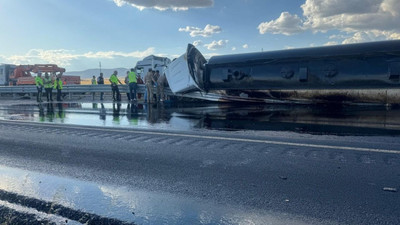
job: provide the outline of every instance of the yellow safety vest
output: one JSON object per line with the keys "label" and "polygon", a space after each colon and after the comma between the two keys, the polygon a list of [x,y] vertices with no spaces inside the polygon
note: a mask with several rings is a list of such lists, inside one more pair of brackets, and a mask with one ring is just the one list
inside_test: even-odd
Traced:
{"label": "yellow safety vest", "polygon": [[63,82],[60,78],[57,83],[57,78],[54,83],[54,89],[57,89],[62,90],[63,88]]}
{"label": "yellow safety vest", "polygon": [[131,72],[130,71],[128,75],[129,79],[129,83],[137,83],[136,73],[132,71]]}
{"label": "yellow safety vest", "polygon": [[44,80],[45,88],[52,88],[52,78],[51,77],[47,78],[45,76]]}
{"label": "yellow safety vest", "polygon": [[110,82],[113,84],[118,85],[118,79],[116,75],[114,74],[112,74],[110,78]]}
{"label": "yellow safety vest", "polygon": [[35,79],[35,83],[37,87],[42,86],[43,86],[43,79],[40,77],[36,76]]}

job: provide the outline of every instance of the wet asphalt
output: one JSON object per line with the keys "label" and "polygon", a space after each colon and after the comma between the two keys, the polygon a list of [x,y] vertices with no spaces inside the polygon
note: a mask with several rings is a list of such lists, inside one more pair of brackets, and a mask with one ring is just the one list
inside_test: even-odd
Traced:
{"label": "wet asphalt", "polygon": [[[34,206],[13,201],[8,196],[36,201],[40,204],[60,205],[78,215],[91,214],[96,218],[108,218],[122,223],[145,224],[400,224],[400,140],[394,129],[384,129],[374,120],[377,126],[348,126],[332,123],[319,125],[319,132],[315,126],[328,118],[320,119],[307,129],[313,128],[312,132],[304,132],[297,123],[287,126],[289,118],[275,112],[276,123],[271,129],[235,129],[226,126],[232,122],[221,124],[227,117],[219,110],[207,111],[208,119],[204,124],[214,124],[215,129],[207,128],[182,126],[186,129],[178,129],[170,124],[159,126],[129,126],[120,121],[119,126],[100,126],[45,122],[5,120],[0,121],[0,159],[2,182],[0,188],[4,193],[0,200],[30,208]],[[189,114],[182,114],[186,109],[167,113],[170,119],[180,113],[179,118],[187,118]],[[73,217],[63,214],[63,210],[55,210],[50,212],[71,222]],[[139,123],[142,115],[148,123],[150,119],[139,110],[135,112]],[[371,117],[356,117],[365,124],[371,124]],[[269,124],[264,120],[259,119],[252,122],[258,128],[257,124]],[[391,127],[396,126],[396,118],[392,117]],[[121,111],[120,118],[129,115]],[[301,126],[308,117],[303,115]],[[108,116],[114,116],[111,107]],[[39,115],[36,110],[31,115]],[[81,107],[79,113],[86,110]],[[341,121],[347,121],[342,115]]]}

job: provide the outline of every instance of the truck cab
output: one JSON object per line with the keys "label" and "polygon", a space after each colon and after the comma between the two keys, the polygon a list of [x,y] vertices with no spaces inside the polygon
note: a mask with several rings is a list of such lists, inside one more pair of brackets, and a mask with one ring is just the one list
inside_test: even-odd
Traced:
{"label": "truck cab", "polygon": [[153,56],[155,55],[151,55],[146,57],[142,60],[137,62],[136,66],[135,67],[135,72],[143,78],[146,74],[149,68],[150,69],[151,68],[153,70],[159,70],[161,75],[162,74],[163,74],[168,65],[172,62],[171,61],[169,58],[165,57]]}

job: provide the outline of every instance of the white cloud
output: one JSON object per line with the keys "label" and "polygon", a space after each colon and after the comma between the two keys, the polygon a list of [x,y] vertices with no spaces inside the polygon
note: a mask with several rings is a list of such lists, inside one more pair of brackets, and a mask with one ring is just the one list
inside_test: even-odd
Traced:
{"label": "white cloud", "polygon": [[179,28],[179,31],[182,32],[189,32],[191,37],[203,36],[204,37],[209,37],[214,34],[219,33],[222,31],[221,27],[214,25],[207,24],[204,29],[199,28],[197,27],[193,27],[187,26],[184,28]]}
{"label": "white cloud", "polygon": [[126,52],[128,53],[111,51],[89,52],[81,54],[74,53],[74,51],[62,49],[56,50],[30,49],[26,54],[20,55],[5,56],[1,57],[8,63],[15,64],[36,64],[47,63],[56,64],[63,67],[69,66],[72,60],[87,59],[111,59],[121,57],[128,57],[137,58],[141,59],[149,55],[154,54],[154,48],[150,47],[144,51]]}
{"label": "white cloud", "polygon": [[400,39],[400,33],[387,32],[383,31],[376,30],[373,30],[369,31],[362,31],[354,33],[352,34],[354,35],[343,40],[342,44],[357,43],[369,41],[383,40],[390,39]]}
{"label": "white cloud", "polygon": [[329,39],[345,39],[351,37],[348,35],[344,35],[339,34],[335,35],[331,35],[330,34]]}
{"label": "white cloud", "polygon": [[335,41],[331,41],[326,43],[323,45],[325,46],[337,45],[339,44]]}
{"label": "white cloud", "polygon": [[125,57],[129,57],[138,58],[140,59],[150,55],[154,53],[154,49],[152,46],[144,51],[142,51],[126,52],[128,53],[122,52],[109,51],[105,52],[94,52],[96,53],[90,52],[83,54],[83,57],[90,58],[106,58]]}
{"label": "white cloud", "polygon": [[220,49],[225,47],[228,42],[228,40],[220,40],[218,41],[214,41],[209,44],[205,44],[204,46],[208,48],[207,49],[211,50],[215,50]]}
{"label": "white cloud", "polygon": [[245,49],[247,49],[249,47],[248,44],[244,44],[242,47]]}
{"label": "white cloud", "polygon": [[322,18],[327,17],[344,14],[350,15],[353,14],[358,14],[373,13],[378,10],[382,0],[307,0],[301,7],[303,10],[305,16],[309,18],[314,17]]}
{"label": "white cloud", "polygon": [[296,15],[291,15],[290,13],[286,12],[282,12],[279,18],[275,20],[272,20],[268,22],[264,22],[259,25],[258,27],[260,34],[264,34],[268,32],[271,33],[276,34],[280,34],[289,35],[301,32],[303,31],[302,22],[302,20]]}
{"label": "white cloud", "polygon": [[117,6],[121,7],[122,6],[126,4],[128,4],[139,9],[139,10],[143,10],[148,8],[152,8],[163,11],[164,10],[170,9],[176,11],[183,10],[187,10],[190,8],[201,8],[212,7],[214,3],[214,0],[113,0]]}
{"label": "white cloud", "polygon": [[363,31],[376,29],[379,30],[391,30],[396,29],[399,31],[398,21],[400,20],[400,16],[393,12],[393,8],[400,10],[400,5],[398,1],[390,0],[354,0],[350,1],[346,0],[306,0],[305,4],[302,5],[303,13],[306,18],[305,26],[314,31],[324,31],[334,29],[353,32]]}
{"label": "white cloud", "polygon": [[201,40],[197,40],[193,42],[193,45],[196,46],[202,45],[203,42]]}
{"label": "white cloud", "polygon": [[21,55],[13,55],[5,58],[6,61],[11,63],[14,64],[29,64],[48,63],[57,64],[61,66],[64,66],[69,65],[69,61],[79,58],[79,55],[73,54],[73,52],[68,50],[62,49],[54,50],[32,49],[25,54]]}
{"label": "white cloud", "polygon": [[203,56],[207,59],[209,59],[214,56],[218,56],[221,54],[217,53],[204,53]]}
{"label": "white cloud", "polygon": [[232,47],[232,51],[236,51],[236,47]]}
{"label": "white cloud", "polygon": [[342,36],[343,37],[336,36],[337,39],[344,39],[343,43],[348,43],[387,39],[399,39],[400,33],[400,28],[399,24],[400,18],[400,5],[399,0],[309,0],[305,0],[305,3],[301,7],[303,11],[303,19],[296,15],[292,15],[287,12],[283,12],[278,19],[267,22],[261,23],[258,28],[261,34],[268,33],[290,35],[308,30],[314,32],[325,32],[330,30],[334,30],[346,33],[348,37]]}

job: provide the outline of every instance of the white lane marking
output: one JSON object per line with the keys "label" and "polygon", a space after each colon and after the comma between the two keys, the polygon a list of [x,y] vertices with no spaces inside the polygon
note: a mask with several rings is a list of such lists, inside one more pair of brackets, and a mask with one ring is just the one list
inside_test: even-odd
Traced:
{"label": "white lane marking", "polygon": [[[197,138],[202,139],[216,140],[231,141],[253,143],[271,144],[278,145],[295,146],[299,147],[320,148],[340,150],[356,151],[365,152],[385,153],[394,154],[400,154],[400,150],[381,149],[375,148],[352,147],[346,146],[335,146],[327,145],[311,144],[288,142],[280,141],[258,140],[254,139],[236,138],[225,137],[209,136],[196,135],[188,134],[168,133],[148,131],[142,131],[122,129],[116,130],[117,129],[107,128],[108,129],[93,127],[87,127],[75,126],[71,125],[68,127],[72,128],[84,130],[107,131],[115,131],[120,132],[142,134],[159,135],[179,137]],[[58,128],[64,128],[65,126],[49,124],[41,124],[37,123],[37,125]],[[32,124],[32,122],[19,121],[17,122],[24,123],[28,123]]]}
{"label": "white lane marking", "polygon": [[54,214],[50,214],[38,211],[37,209],[32,208],[1,200],[0,201],[0,206],[3,206],[24,214],[32,215],[36,216],[38,221],[43,220],[47,220],[54,223],[59,224],[65,224],[65,220],[66,222],[68,219],[68,224],[75,225],[83,224],[76,221]]}

